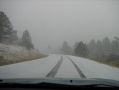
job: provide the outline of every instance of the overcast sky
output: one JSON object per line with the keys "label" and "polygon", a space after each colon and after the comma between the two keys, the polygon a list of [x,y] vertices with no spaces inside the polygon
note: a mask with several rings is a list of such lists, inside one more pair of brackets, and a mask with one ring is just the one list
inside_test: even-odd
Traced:
{"label": "overcast sky", "polygon": [[48,46],[54,47],[61,46],[63,41],[68,41],[68,43],[72,45],[76,42],[81,41],[87,42],[92,39],[101,39],[106,36],[110,37],[111,38],[114,36],[119,36],[119,0],[0,0],[0,11],[4,11],[7,15],[12,23],[14,27],[18,32],[20,35],[26,28],[31,34],[34,45],[41,50],[45,50]]}

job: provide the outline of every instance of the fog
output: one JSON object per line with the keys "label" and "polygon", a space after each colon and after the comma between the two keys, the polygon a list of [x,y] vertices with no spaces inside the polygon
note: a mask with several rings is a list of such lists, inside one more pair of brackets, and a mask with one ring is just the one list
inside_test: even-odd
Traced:
{"label": "fog", "polygon": [[22,32],[27,29],[31,34],[33,42],[35,45],[35,47],[42,51],[46,49],[49,45],[53,48],[60,47],[64,41],[67,41],[71,46],[76,42],[83,40],[81,41],[87,42],[92,39],[101,39],[107,36],[112,39],[115,36],[119,36],[119,1],[117,0],[0,0],[0,11],[4,11],[9,18],[12,23],[14,27],[18,32],[19,36],[21,36]]}

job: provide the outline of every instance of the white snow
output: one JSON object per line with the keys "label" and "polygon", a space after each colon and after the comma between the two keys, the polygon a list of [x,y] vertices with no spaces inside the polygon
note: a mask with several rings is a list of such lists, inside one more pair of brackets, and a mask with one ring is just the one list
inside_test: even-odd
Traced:
{"label": "white snow", "polygon": [[[80,76],[77,71],[73,64],[72,63],[67,57],[71,58],[80,69],[87,78],[103,78],[108,79],[119,80],[119,69],[117,68],[112,67],[104,64],[101,64],[97,62],[87,59],[73,56],[63,55],[63,61],[55,77],[56,78],[80,78]],[[52,69],[60,59],[61,55],[55,55],[52,54],[48,56],[48,57],[40,59],[29,61],[19,63],[15,64],[8,65],[2,66],[0,66],[0,78],[42,78],[46,77],[46,76]]]}
{"label": "white snow", "polygon": [[84,76],[85,74],[87,78],[101,78],[108,79],[119,80],[119,69],[114,67],[113,67],[103,64],[90,60],[83,58],[71,56],[68,56],[73,60],[75,60],[73,61],[77,64],[84,74]]}
{"label": "white snow", "polygon": [[79,75],[71,61],[69,60],[64,56],[63,59],[62,65],[60,67],[58,72],[55,77],[60,78],[80,78],[80,75]]}
{"label": "white snow", "polygon": [[20,63],[8,65],[2,66],[0,68],[0,78],[32,78],[45,77],[48,72],[52,69],[60,58],[60,56],[54,55],[49,55],[48,57],[36,60],[28,61]]}
{"label": "white snow", "polygon": [[28,50],[23,47],[18,45],[14,45],[4,44],[0,43],[0,56],[1,54],[4,58],[4,59],[8,60],[15,61],[19,60],[24,59],[32,58],[38,54],[40,53],[38,51],[34,49],[32,50]]}
{"label": "white snow", "polygon": [[0,56],[2,54],[3,57],[8,60],[17,60],[19,58],[24,58],[24,56],[30,54],[28,53],[29,51],[25,49],[25,48],[18,45],[11,45],[7,44],[9,45],[0,43],[0,50],[3,50],[1,51],[0,52]]}

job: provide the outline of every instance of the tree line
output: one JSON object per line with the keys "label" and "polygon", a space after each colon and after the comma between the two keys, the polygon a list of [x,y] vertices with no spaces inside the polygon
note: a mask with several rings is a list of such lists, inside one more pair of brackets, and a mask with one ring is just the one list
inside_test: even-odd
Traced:
{"label": "tree line", "polygon": [[107,37],[106,37],[101,40],[94,40],[94,39],[89,41],[89,43],[84,43],[83,41],[77,42],[75,43],[73,48],[70,47],[66,41],[63,44],[61,50],[64,53],[62,54],[75,55],[81,57],[87,58],[101,62],[108,64],[115,65],[113,66],[118,66],[119,68],[119,37],[114,37],[113,40],[111,40]]}
{"label": "tree line", "polygon": [[25,30],[23,33],[22,37],[20,39],[17,34],[17,30],[14,30],[14,29],[9,19],[5,13],[1,11],[0,12],[0,43],[9,44],[15,44],[20,45],[24,47],[29,50],[32,49],[34,49],[34,45],[33,45],[31,36],[28,30]]}
{"label": "tree line", "polygon": [[76,43],[74,51],[75,55],[82,57],[88,58],[101,62],[112,65],[119,67],[119,37],[114,37],[113,40],[111,40],[107,37],[106,36],[103,40],[99,40],[95,41],[97,40],[92,40],[88,43],[87,44],[82,41],[78,43]]}
{"label": "tree line", "polygon": [[95,41],[97,40],[92,40],[87,44],[83,43],[83,41],[82,41],[78,43],[76,43],[74,51],[76,55],[83,57],[89,57],[99,60],[103,60],[105,57],[105,59],[109,59],[113,57],[114,55],[115,57],[119,56],[119,38],[117,37],[113,37],[115,38],[111,41],[108,37],[105,37],[103,40],[99,40]]}

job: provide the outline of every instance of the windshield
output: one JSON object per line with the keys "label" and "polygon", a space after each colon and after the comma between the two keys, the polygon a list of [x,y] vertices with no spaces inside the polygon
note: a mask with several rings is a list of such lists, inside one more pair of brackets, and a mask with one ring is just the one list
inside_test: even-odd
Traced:
{"label": "windshield", "polygon": [[52,78],[73,79],[86,80],[95,78],[116,80],[119,81],[119,9],[119,0],[0,0],[0,79],[14,79],[18,78],[18,79],[22,78],[26,79],[39,78]]}

